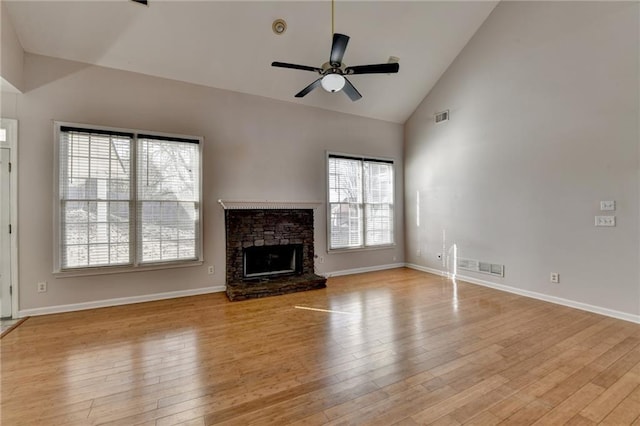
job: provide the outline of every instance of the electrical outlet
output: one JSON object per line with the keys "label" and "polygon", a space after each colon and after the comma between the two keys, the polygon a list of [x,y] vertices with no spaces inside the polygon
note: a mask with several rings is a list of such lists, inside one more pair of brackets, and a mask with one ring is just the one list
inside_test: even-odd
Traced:
{"label": "electrical outlet", "polygon": [[615,201],[600,201],[600,210],[603,211],[615,211]]}
{"label": "electrical outlet", "polygon": [[421,257],[421,249],[417,249],[416,254],[418,257]]}
{"label": "electrical outlet", "polygon": [[215,273],[215,269],[213,265],[212,265],[208,267],[208,273],[209,275],[213,275]]}
{"label": "electrical outlet", "polygon": [[325,261],[324,257],[323,256],[319,256],[318,259],[319,263],[323,264]]}
{"label": "electrical outlet", "polygon": [[616,225],[616,216],[595,216],[595,226],[598,227],[615,227]]}
{"label": "electrical outlet", "polygon": [[559,273],[552,272],[551,274],[550,272],[550,282],[553,283],[559,283]]}
{"label": "electrical outlet", "polygon": [[41,293],[46,292],[47,292],[47,283],[46,281],[44,282],[38,282],[37,285],[37,292]]}

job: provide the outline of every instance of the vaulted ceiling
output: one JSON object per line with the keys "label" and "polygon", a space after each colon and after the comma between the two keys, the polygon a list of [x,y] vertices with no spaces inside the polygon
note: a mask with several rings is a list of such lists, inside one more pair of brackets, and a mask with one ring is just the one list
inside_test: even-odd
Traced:
{"label": "vaulted ceiling", "polygon": [[[273,60],[317,67],[328,60],[331,43],[331,1],[178,1],[150,0],[148,8],[128,0],[106,1],[4,1],[23,49],[27,52],[72,60],[250,94],[399,123],[403,123],[426,95],[494,8],[498,1],[336,1],[335,6],[335,31],[351,36],[344,60],[347,65],[385,63],[391,55],[399,58],[400,72],[392,75],[356,75],[348,77],[364,97],[354,103],[342,93],[328,93],[318,88],[302,99],[293,96],[317,77],[316,73],[270,67]],[[272,33],[272,21],[283,18],[289,26],[283,35]]]}

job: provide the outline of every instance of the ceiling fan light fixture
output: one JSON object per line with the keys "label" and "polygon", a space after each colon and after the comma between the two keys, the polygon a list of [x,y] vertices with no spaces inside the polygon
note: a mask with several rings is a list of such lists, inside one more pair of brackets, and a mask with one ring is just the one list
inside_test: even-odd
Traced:
{"label": "ceiling fan light fixture", "polygon": [[339,91],[344,87],[345,83],[345,79],[342,75],[335,73],[331,73],[325,75],[321,80],[321,84],[324,90],[331,93]]}
{"label": "ceiling fan light fixture", "polygon": [[275,67],[294,69],[315,72],[321,76],[316,79],[295,95],[296,98],[302,98],[320,86],[326,91],[332,93],[341,91],[347,95],[352,101],[357,101],[363,97],[349,80],[345,77],[346,75],[369,74],[390,74],[399,72],[398,57],[389,57],[390,63],[352,66],[345,66],[343,59],[350,37],[344,34],[334,32],[333,18],[334,0],[331,0],[332,8],[332,43],[329,61],[324,63],[321,67],[317,67],[274,61],[271,65]]}

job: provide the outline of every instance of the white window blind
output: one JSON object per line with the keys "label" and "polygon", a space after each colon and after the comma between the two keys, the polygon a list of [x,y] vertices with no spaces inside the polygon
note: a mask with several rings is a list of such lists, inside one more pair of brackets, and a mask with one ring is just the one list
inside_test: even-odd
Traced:
{"label": "white window blind", "polygon": [[383,163],[371,161],[364,161],[365,191],[366,224],[365,231],[365,240],[367,246],[393,244],[393,165],[388,163]]}
{"label": "white window blind", "polygon": [[182,142],[140,135],[138,139],[138,203],[137,208],[138,234],[141,241],[139,256],[141,263],[191,259],[197,259],[198,236],[199,198],[199,152],[197,143]]}
{"label": "white window blind", "polygon": [[330,239],[330,248],[338,248],[357,247],[363,244],[362,228],[363,218],[363,193],[362,176],[363,172],[362,161],[354,159],[329,157],[329,189],[330,223],[331,234]]}
{"label": "white window blind", "polygon": [[58,160],[60,213],[59,264],[60,270],[110,266],[123,266],[200,259],[200,162],[199,139],[190,139],[75,127],[60,125],[59,130],[59,155]]}
{"label": "white window blind", "polygon": [[393,244],[393,163],[389,161],[356,158],[334,155],[329,155],[328,162],[329,213],[328,217],[330,233],[329,241],[330,249],[339,249],[378,246]]}
{"label": "white window blind", "polygon": [[60,173],[61,241],[61,267],[66,268],[129,264],[132,260],[130,254],[131,144],[132,134],[92,131],[63,127],[61,130],[59,167]]}

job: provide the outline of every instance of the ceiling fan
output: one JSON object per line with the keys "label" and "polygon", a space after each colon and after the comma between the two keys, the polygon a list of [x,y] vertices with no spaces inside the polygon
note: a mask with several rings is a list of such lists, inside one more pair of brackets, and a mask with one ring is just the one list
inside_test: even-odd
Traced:
{"label": "ceiling fan", "polygon": [[301,98],[305,96],[317,87],[322,86],[327,92],[337,92],[341,90],[353,101],[359,100],[362,96],[349,80],[345,76],[360,74],[384,74],[397,73],[399,70],[399,63],[388,63],[368,65],[347,66],[342,62],[350,36],[333,32],[333,8],[334,2],[332,1],[332,25],[333,41],[329,61],[324,63],[321,67],[316,67],[279,62],[271,62],[273,67],[289,68],[320,73],[320,77],[296,94],[295,97]]}

